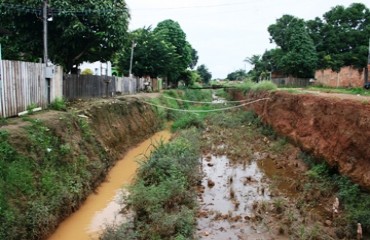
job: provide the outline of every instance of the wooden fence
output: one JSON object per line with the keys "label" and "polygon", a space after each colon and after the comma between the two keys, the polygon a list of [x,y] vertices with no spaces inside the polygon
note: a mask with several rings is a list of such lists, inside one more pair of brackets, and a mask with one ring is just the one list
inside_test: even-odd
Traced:
{"label": "wooden fence", "polygon": [[143,78],[114,77],[105,76],[83,75],[75,75],[65,74],[63,78],[63,95],[65,99],[70,100],[82,99],[98,97],[112,97],[117,95],[130,94],[134,94],[140,91],[144,91],[145,89],[144,82],[150,82],[150,84],[152,91],[160,91],[162,88],[162,81],[157,79]]}
{"label": "wooden fence", "polygon": [[138,91],[138,87],[140,82],[136,79],[135,78],[119,77],[115,77],[116,85],[116,94],[134,94]]}
{"label": "wooden fence", "polygon": [[[26,111],[28,106],[33,105],[37,107],[46,108],[48,104],[58,98],[63,97],[68,100],[73,100],[81,98],[110,97],[120,94],[134,94],[140,91],[144,90],[144,82],[149,81],[153,91],[160,91],[161,87],[161,82],[156,79],[133,78],[84,75],[75,75],[63,74],[62,68],[57,66],[49,67],[47,72],[44,65],[45,64],[2,60],[0,63],[0,117],[9,117],[18,115],[21,112]],[[53,71],[52,78],[47,78],[50,72],[49,70]]]}
{"label": "wooden fence", "polygon": [[73,100],[81,98],[88,98],[101,97],[114,96],[116,91],[116,82],[114,77],[105,76],[85,75],[75,75],[65,74],[63,77],[63,96],[68,100]]}
{"label": "wooden fence", "polygon": [[47,107],[50,96],[49,88],[50,90],[50,81],[48,82],[45,78],[44,64],[2,60],[0,62],[1,67],[0,86],[0,117],[16,116],[19,112],[26,111],[28,106],[34,104],[35,106],[44,108]]}

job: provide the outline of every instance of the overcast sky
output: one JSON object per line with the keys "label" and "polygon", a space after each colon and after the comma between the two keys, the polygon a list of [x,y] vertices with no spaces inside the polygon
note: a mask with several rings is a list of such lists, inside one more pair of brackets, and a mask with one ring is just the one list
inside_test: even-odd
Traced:
{"label": "overcast sky", "polygon": [[225,78],[228,73],[240,69],[251,69],[243,60],[255,54],[262,54],[267,49],[275,48],[269,41],[269,34],[267,30],[268,26],[272,24],[284,14],[290,14],[308,20],[316,17],[320,17],[334,6],[341,5],[348,7],[351,3],[356,2],[365,3],[369,8],[368,0],[351,1],[347,0],[242,0],[126,0],[131,14],[130,30],[132,30],[146,26],[152,26],[153,28],[160,22],[167,19],[171,19],[178,22],[183,30],[187,34],[187,39],[198,52],[199,58],[198,65],[205,64],[213,75],[213,78]]}

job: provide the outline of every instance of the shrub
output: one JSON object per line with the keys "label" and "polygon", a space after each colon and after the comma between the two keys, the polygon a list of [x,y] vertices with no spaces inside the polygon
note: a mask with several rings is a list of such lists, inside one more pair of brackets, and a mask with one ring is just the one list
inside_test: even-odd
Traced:
{"label": "shrub", "polygon": [[238,86],[245,94],[249,92],[255,92],[268,91],[277,89],[277,87],[273,82],[269,81],[263,81],[256,83],[249,80],[246,80],[248,81],[244,81],[241,85]]}
{"label": "shrub", "polygon": [[277,88],[277,87],[273,82],[269,81],[260,81],[262,82],[258,82],[258,83],[253,85],[251,90],[255,92],[265,91],[276,90]]}
{"label": "shrub", "polygon": [[192,113],[184,113],[186,114],[182,114],[182,116],[177,119],[172,125],[172,130],[175,131],[179,130],[180,129],[185,129],[193,127],[201,128],[204,127],[203,121],[202,120],[198,114]]}
{"label": "shrub", "polygon": [[51,104],[50,102],[49,108],[54,110],[61,111],[65,111],[67,109],[65,100],[66,99],[62,98],[57,97]]}

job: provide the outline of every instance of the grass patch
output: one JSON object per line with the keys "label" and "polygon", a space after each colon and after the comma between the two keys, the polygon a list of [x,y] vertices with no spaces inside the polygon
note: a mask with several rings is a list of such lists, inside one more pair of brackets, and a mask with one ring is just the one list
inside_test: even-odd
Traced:
{"label": "grass patch", "polygon": [[192,113],[186,113],[188,114],[184,114],[175,121],[172,125],[171,129],[173,132],[177,131],[181,129],[187,129],[192,127],[203,128],[204,126],[204,124],[202,118],[198,115],[200,114]]}
{"label": "grass patch", "polygon": [[203,120],[207,113],[205,112],[190,112],[193,110],[207,110],[214,109],[214,105],[202,103],[205,102],[212,102],[212,92],[209,90],[191,90],[188,89],[184,90],[173,90],[165,91],[163,95],[159,98],[150,100],[152,104],[156,105],[155,110],[158,115],[162,120],[167,121],[174,121],[172,129],[174,131],[181,129],[189,128],[193,126],[198,127],[203,127]]}
{"label": "grass patch", "polygon": [[167,144],[160,144],[147,161],[142,162],[138,170],[136,179],[129,189],[130,194],[127,196],[126,201],[135,214],[134,222],[128,223],[118,226],[110,226],[106,232],[102,235],[101,239],[187,239],[191,239],[195,230],[196,222],[195,213],[197,205],[196,197],[193,188],[201,176],[197,169],[199,165],[199,132],[194,128],[182,132],[171,142]]}
{"label": "grass patch", "polygon": [[277,85],[270,81],[261,81],[257,83],[248,80],[241,83],[243,84],[237,85],[237,88],[241,89],[243,92],[245,94],[249,92],[257,92],[268,91],[272,91],[277,89]]}
{"label": "grass patch", "polygon": [[322,86],[310,86],[312,87],[308,87],[307,90],[322,91],[322,92],[333,93],[339,93],[355,95],[370,96],[370,91],[363,88],[348,88],[338,87],[338,88]]}
{"label": "grass patch", "polygon": [[49,104],[49,108],[54,110],[61,111],[65,111],[67,109],[66,102],[64,98],[57,97],[53,102]]}

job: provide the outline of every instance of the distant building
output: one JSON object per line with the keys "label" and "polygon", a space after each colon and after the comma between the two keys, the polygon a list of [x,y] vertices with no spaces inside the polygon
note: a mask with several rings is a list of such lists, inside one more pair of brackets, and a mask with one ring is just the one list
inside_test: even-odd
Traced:
{"label": "distant building", "polygon": [[112,65],[110,61],[104,63],[99,61],[91,63],[87,62],[83,62],[79,67],[80,72],[84,71],[86,69],[91,69],[93,73],[93,75],[104,76],[112,76]]}

